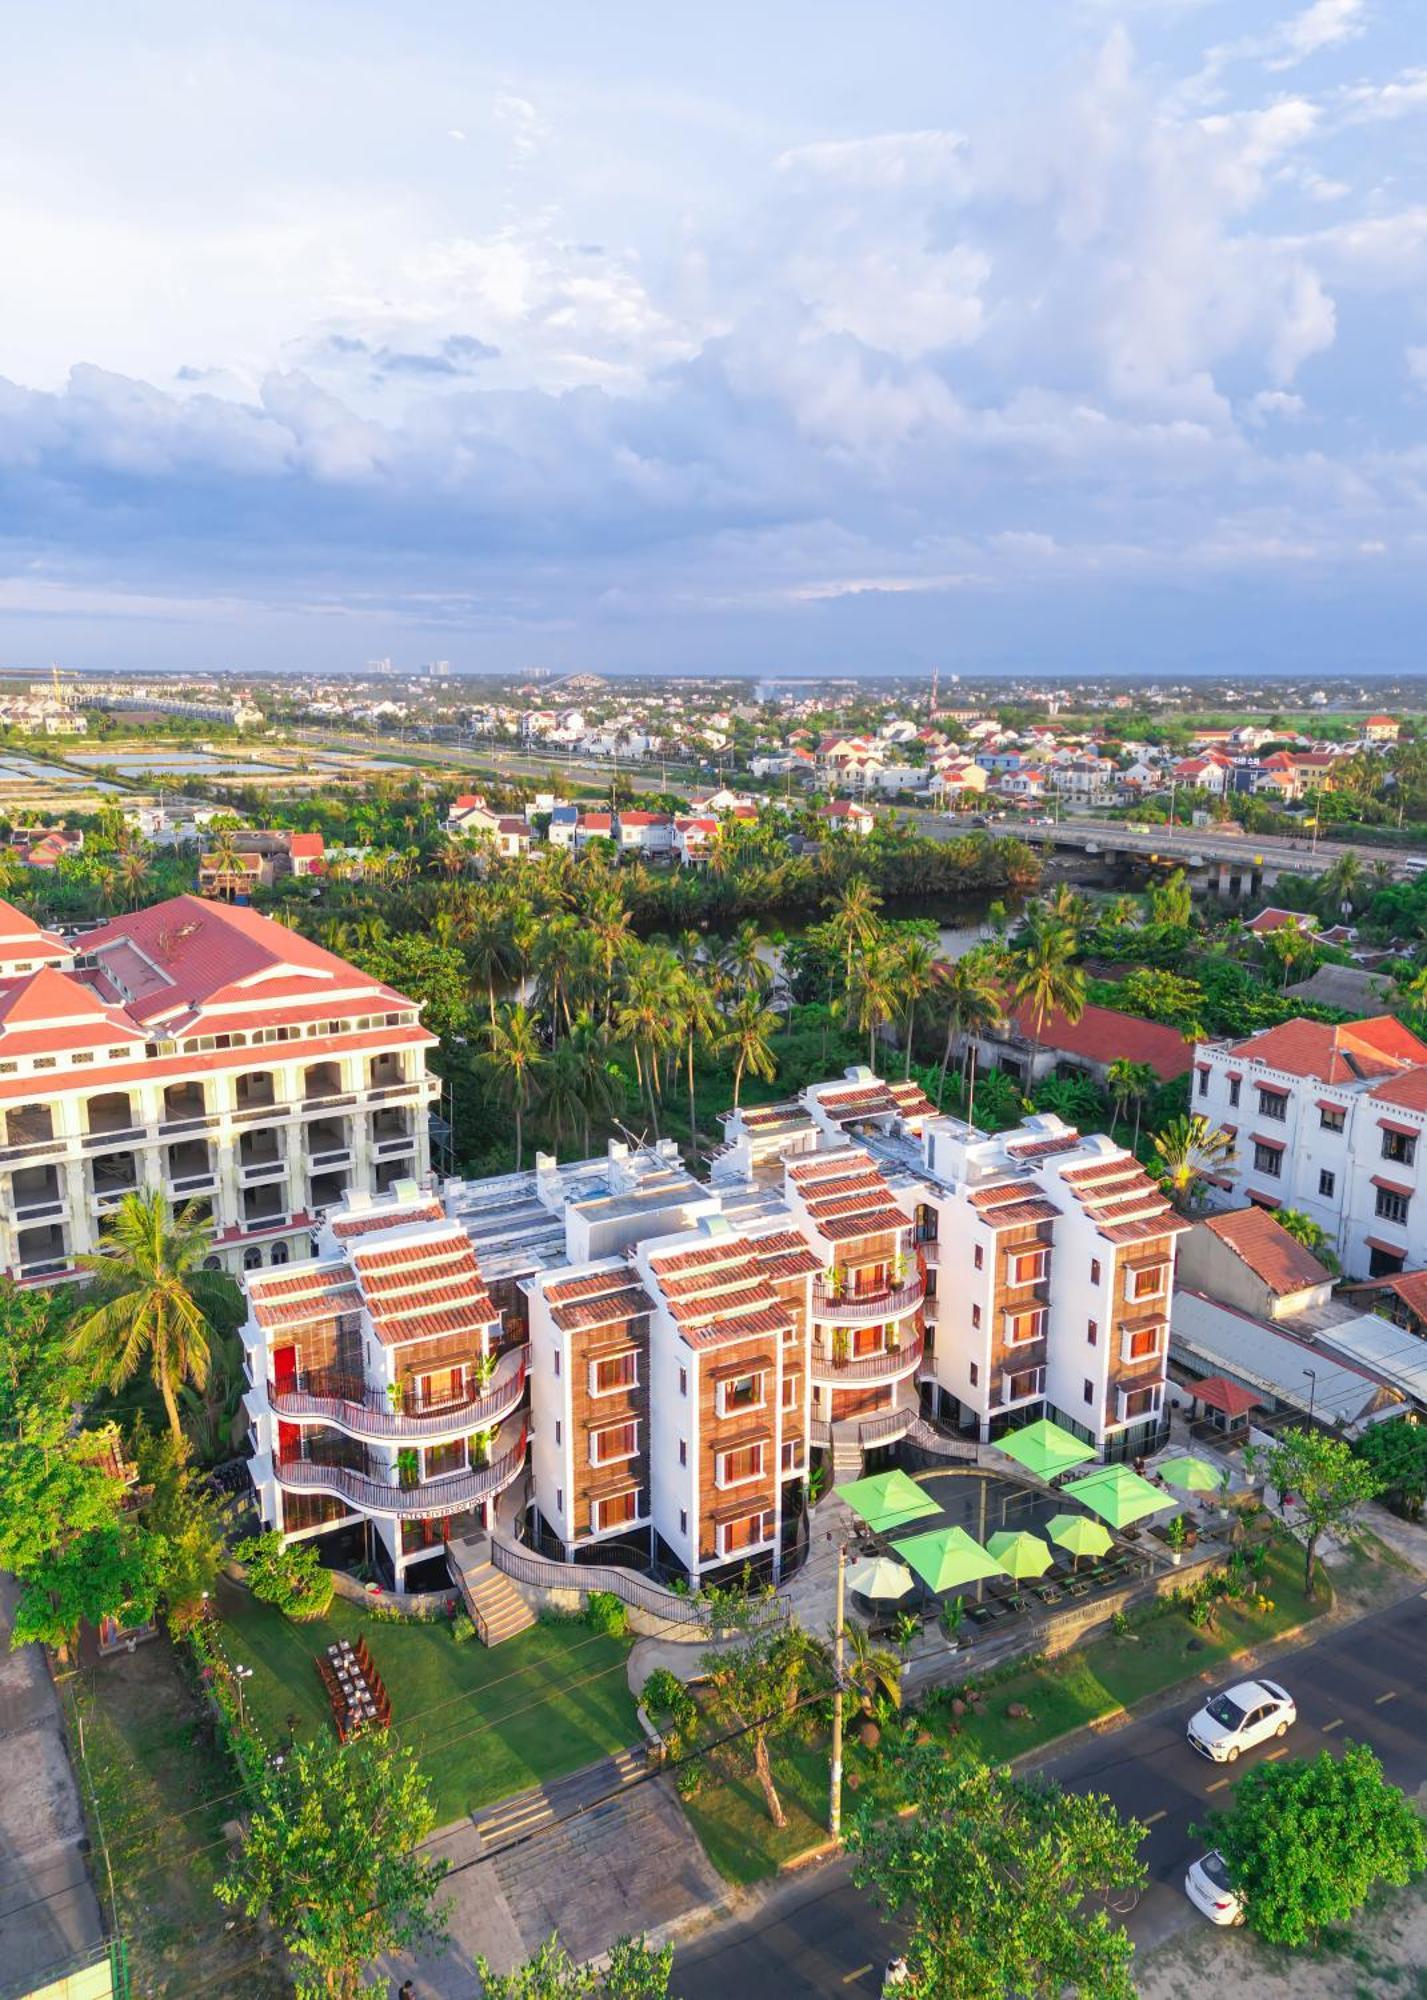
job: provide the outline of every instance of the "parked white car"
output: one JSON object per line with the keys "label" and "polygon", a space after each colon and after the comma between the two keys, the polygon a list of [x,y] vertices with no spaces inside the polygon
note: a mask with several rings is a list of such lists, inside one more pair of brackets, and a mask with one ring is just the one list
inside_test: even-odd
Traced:
{"label": "parked white car", "polygon": [[1266,1680],[1247,1681],[1210,1697],[1188,1722],[1187,1737],[1191,1747],[1213,1762],[1235,1762],[1241,1753],[1273,1737],[1282,1737],[1298,1718],[1293,1698],[1279,1684]]}
{"label": "parked white car", "polygon": [[1187,1872],[1184,1884],[1186,1893],[1195,1906],[1215,1924],[1223,1926],[1241,1925],[1244,1921],[1244,1911],[1241,1899],[1233,1887],[1222,1854],[1215,1849],[1192,1864]]}

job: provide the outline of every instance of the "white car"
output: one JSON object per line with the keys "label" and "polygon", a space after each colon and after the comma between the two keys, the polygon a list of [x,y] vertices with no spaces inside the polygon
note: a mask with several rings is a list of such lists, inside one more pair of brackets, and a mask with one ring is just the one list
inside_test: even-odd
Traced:
{"label": "white car", "polygon": [[1210,1697],[1188,1722],[1187,1737],[1191,1747],[1213,1762],[1235,1762],[1241,1753],[1273,1737],[1282,1737],[1298,1718],[1293,1698],[1279,1684],[1266,1680],[1247,1681]]}
{"label": "white car", "polygon": [[1192,1864],[1186,1875],[1184,1884],[1186,1893],[1195,1906],[1215,1924],[1223,1926],[1236,1926],[1244,1923],[1244,1911],[1241,1899],[1233,1887],[1221,1853],[1215,1849]]}

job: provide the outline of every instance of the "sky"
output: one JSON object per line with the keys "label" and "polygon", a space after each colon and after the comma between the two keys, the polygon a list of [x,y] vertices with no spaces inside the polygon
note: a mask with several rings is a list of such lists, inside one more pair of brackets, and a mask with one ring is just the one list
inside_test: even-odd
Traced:
{"label": "sky", "polygon": [[357,671],[373,656],[494,673],[536,666],[653,672],[1379,673],[1422,669],[1427,599],[1427,25],[1412,0],[1008,0],[792,0],[472,6],[471,0],[225,8],[78,0],[30,13],[0,72],[0,666]]}

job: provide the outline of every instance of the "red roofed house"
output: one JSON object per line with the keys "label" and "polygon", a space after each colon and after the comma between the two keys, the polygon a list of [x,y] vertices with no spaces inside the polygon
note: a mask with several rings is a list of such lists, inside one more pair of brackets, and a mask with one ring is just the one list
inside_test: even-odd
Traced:
{"label": "red roofed house", "polygon": [[1366,719],[1362,729],[1362,738],[1366,743],[1378,745],[1394,744],[1398,741],[1401,725],[1396,719],[1386,715],[1371,715]]}
{"label": "red roofed house", "polygon": [[8,902],[0,898],[0,980],[9,980],[37,970],[42,966],[71,967],[75,950],[56,934],[44,930],[30,917]]}
{"label": "red roofed house", "polygon": [[1287,1207],[1307,1214],[1324,1229],[1350,1278],[1380,1277],[1427,1263],[1427,1193],[1419,1179],[1427,1162],[1427,1045],[1394,1017],[1387,1015],[1336,1026],[1296,1019],[1237,1042],[1202,1043],[1196,1050],[1192,1108],[1234,1135],[1238,1153],[1222,1180],[1222,1192],[1270,1208]]}
{"label": "red roofed house", "polygon": [[860,838],[870,834],[875,824],[875,815],[865,807],[855,802],[844,800],[832,800],[817,809],[817,817],[832,831],[840,831]]}
{"label": "red roofed house", "polygon": [[[237,1269],[305,1255],[313,1219],[351,1188],[376,1189],[429,1168],[427,1107],[438,1085],[425,1074],[425,1054],[434,1043],[413,1002],[308,940],[249,909],[184,895],[113,921],[86,936],[81,969],[63,969],[53,941],[38,932],[48,963],[0,986],[0,1109],[9,1175],[0,1204],[0,1267],[23,1281],[69,1273],[74,1253],[95,1250],[99,1229],[128,1190],[157,1188],[179,1208],[192,1201],[213,1227],[215,1257]],[[0,911],[0,948],[40,955]]]}
{"label": "red roofed house", "polygon": [[[1162,1084],[1186,1073],[1193,1063],[1194,1045],[1177,1029],[1107,1008],[1087,1004],[1079,1020],[1073,1023],[1058,1009],[1048,1011],[1037,1036],[1035,1019],[1029,1006],[1010,1004],[1003,1025],[974,1037],[979,1068],[1002,1068],[1026,1088],[1052,1074],[1084,1074],[1103,1084],[1111,1064],[1121,1059],[1149,1065]],[[963,1054],[966,1037],[960,1039]]]}
{"label": "red roofed house", "polygon": [[1176,784],[1191,786],[1213,795],[1222,795],[1228,788],[1233,767],[1231,760],[1216,751],[1205,755],[1180,759],[1170,769]]}
{"label": "red roofed house", "polygon": [[674,821],[673,850],[682,865],[689,866],[705,862],[719,833],[719,823],[716,817],[710,816],[676,817]]}
{"label": "red roofed house", "polygon": [[1245,924],[1245,930],[1257,937],[1265,937],[1294,924],[1305,938],[1316,938],[1319,930],[1319,920],[1314,914],[1301,912],[1270,906],[1262,910]]}
{"label": "red roofed house", "polygon": [[674,848],[674,817],[670,814],[629,808],[618,813],[617,838],[621,852],[663,857],[671,856]]}
{"label": "red roofed house", "polygon": [[1279,1222],[1272,1212],[1253,1204],[1200,1220],[1180,1241],[1177,1282],[1267,1321],[1286,1318],[1323,1306],[1331,1297],[1334,1275]]}
{"label": "red roofed house", "polygon": [[580,814],[575,826],[574,845],[576,853],[582,852],[596,839],[614,841],[616,837],[614,815],[608,811],[585,811]]}
{"label": "red roofed house", "polygon": [[454,800],[443,823],[445,831],[451,838],[476,838],[487,844],[490,850],[503,859],[518,859],[528,855],[531,837],[530,827],[524,818],[517,815],[502,815],[488,806],[483,795],[462,794]]}
{"label": "red roofed house", "polygon": [[247,1280],[248,1318],[242,1331],[251,1388],[245,1400],[251,1424],[250,1474],[264,1524],[291,1540],[363,1523],[382,1581],[402,1589],[445,1581],[444,1543],[489,1526],[498,1497],[523,1474],[526,1458],[526,1350],[517,1333],[507,1337],[464,1226],[447,1218],[441,1204],[406,1182],[379,1199],[353,1194],[329,1212],[317,1235],[317,1257],[279,1271],[254,1272]]}
{"label": "red roofed house", "polygon": [[56,867],[61,860],[82,852],[84,837],[81,831],[59,827],[53,828],[15,829],[11,853],[25,865],[32,868],[49,869]]}

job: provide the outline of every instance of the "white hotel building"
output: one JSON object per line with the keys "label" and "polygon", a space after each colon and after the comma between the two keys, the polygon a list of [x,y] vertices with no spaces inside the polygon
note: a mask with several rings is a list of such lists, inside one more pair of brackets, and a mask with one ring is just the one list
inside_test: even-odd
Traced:
{"label": "white hotel building", "polygon": [[1152,1448],[1161,1423],[1178,1218],[1129,1154],[1043,1115],[997,1138],[936,1115],[918,1089],[857,1070],[784,1104],[732,1113],[706,1183],[687,1173],[672,1142],[565,1165],[541,1155],[532,1172],[353,1200],[327,1218],[316,1266],[250,1278],[247,1342],[258,1493],[266,1521],[292,1535],[371,1522],[386,1572],[402,1577],[475,1526],[522,1534],[548,1556],[659,1564],[698,1581],[757,1563],[776,1573],[799,1541],[812,1453],[829,1450],[835,1478],[857,1474],[870,1454],[904,1439],[931,1451],[951,1433],[984,1440],[1049,1413],[1116,1457]]}
{"label": "white hotel building", "polygon": [[416,1004],[308,940],[249,909],[185,895],[112,921],[71,947],[0,903],[0,1268],[17,1280],[50,1283],[74,1274],[76,1255],[97,1250],[104,1223],[128,1191],[160,1191],[176,1211],[194,1202],[213,1229],[214,1260],[238,1272],[306,1257],[317,1219],[351,1188],[377,1192],[429,1170],[428,1106],[439,1087],[424,1061],[436,1038],[421,1025]]}
{"label": "white hotel building", "polygon": [[1335,1026],[1297,1019],[1237,1042],[1205,1042],[1196,1048],[1192,1109],[1234,1136],[1236,1157],[1216,1183],[1220,1200],[1303,1212],[1324,1229],[1349,1277],[1383,1277],[1427,1262],[1427,1046],[1391,1015]]}

